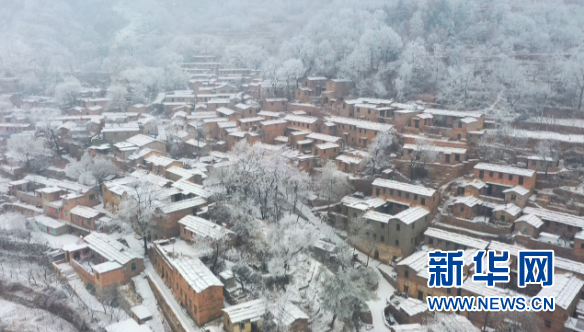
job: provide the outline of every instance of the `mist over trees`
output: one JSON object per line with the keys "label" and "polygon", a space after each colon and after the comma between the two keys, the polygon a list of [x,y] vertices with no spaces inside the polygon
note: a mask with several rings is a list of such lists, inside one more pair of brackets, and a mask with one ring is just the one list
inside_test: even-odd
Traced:
{"label": "mist over trees", "polygon": [[327,2],[254,0],[242,2],[228,1],[217,3],[197,1],[168,4],[153,0],[137,3],[108,0],[85,2],[62,0],[52,2],[30,1],[7,1],[0,13],[0,61],[0,70],[3,74],[21,77],[23,84],[36,93],[55,93],[61,102],[70,102],[71,92],[79,88],[70,76],[103,72],[112,74],[114,93],[125,87],[135,103],[154,98],[156,92],[184,88],[186,79],[179,65],[195,54],[219,55],[221,61],[235,68],[262,69],[267,78],[274,81],[275,93],[285,97],[285,85],[291,86],[299,76],[318,75],[355,80],[356,94],[395,98],[399,101],[423,99],[452,108],[484,108],[500,100],[513,110],[539,110],[543,104],[582,109],[584,93],[584,52],[581,48],[584,6],[575,2],[553,1],[463,1],[459,0],[377,1],[340,0]]}

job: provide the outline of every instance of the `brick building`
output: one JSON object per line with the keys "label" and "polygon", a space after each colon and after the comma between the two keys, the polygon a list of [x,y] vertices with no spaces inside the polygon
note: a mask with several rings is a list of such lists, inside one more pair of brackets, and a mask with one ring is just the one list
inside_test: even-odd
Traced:
{"label": "brick building", "polygon": [[372,182],[373,190],[373,196],[378,197],[395,204],[404,206],[422,206],[433,212],[436,210],[439,202],[439,194],[436,190],[422,186],[405,183],[392,180],[377,178]]}
{"label": "brick building", "polygon": [[499,165],[484,163],[479,163],[474,168],[474,177],[486,182],[489,186],[487,189],[487,195],[504,198],[504,194],[503,191],[517,186],[521,186],[527,189],[531,192],[534,190],[536,181],[536,171],[503,165]]}

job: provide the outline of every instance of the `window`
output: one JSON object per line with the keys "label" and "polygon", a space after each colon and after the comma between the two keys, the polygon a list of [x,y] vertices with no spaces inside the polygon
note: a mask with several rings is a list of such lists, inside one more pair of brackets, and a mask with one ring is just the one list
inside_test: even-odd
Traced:
{"label": "window", "polygon": [[447,288],[447,294],[451,294],[452,293],[452,289],[451,288]]}
{"label": "window", "polygon": [[416,193],[414,196],[414,200],[417,201],[418,200],[418,196]]}
{"label": "window", "polygon": [[516,200],[516,195],[514,194],[511,195],[511,200],[514,201]]}
{"label": "window", "polygon": [[490,178],[494,177],[494,172],[489,172],[489,177],[492,177]]}
{"label": "window", "polygon": [[421,198],[421,205],[424,205],[425,207],[425,198]]}
{"label": "window", "polygon": [[460,122],[462,121],[458,122],[458,128],[462,128],[462,122]]}
{"label": "window", "polygon": [[461,213],[465,211],[465,209],[463,205],[462,207],[461,205],[460,210]]}
{"label": "window", "polygon": [[522,185],[523,185],[524,181],[524,178],[521,176],[519,176],[519,184]]}
{"label": "window", "polygon": [[399,240],[395,240],[395,245],[398,246],[399,246]]}
{"label": "window", "polygon": [[500,221],[505,222],[505,215],[501,215],[500,217]]}
{"label": "window", "polygon": [[95,194],[91,194],[89,197],[90,200],[94,200],[95,198]]}
{"label": "window", "polygon": [[409,199],[410,198],[410,194],[408,193],[406,193],[406,198]]}
{"label": "window", "polygon": [[373,234],[373,239],[376,240],[377,240],[376,234]]}
{"label": "window", "polygon": [[390,195],[393,195],[394,194],[394,190],[392,189],[390,189]]}
{"label": "window", "polygon": [[136,270],[136,263],[132,263],[131,268],[132,271]]}
{"label": "window", "polygon": [[460,155],[456,154],[455,155],[455,161],[460,161]]}
{"label": "window", "polygon": [[571,226],[566,227],[568,228],[568,232],[572,232],[573,231],[573,227]]}
{"label": "window", "polygon": [[187,229],[186,228],[185,229],[183,225],[183,233],[186,234],[187,233]]}
{"label": "window", "polygon": [[484,178],[484,171],[481,170],[479,173],[479,177],[482,178]]}
{"label": "window", "polygon": [[429,238],[428,241],[430,245],[433,245],[433,241],[434,243],[433,238]]}
{"label": "window", "polygon": [[409,271],[405,271],[404,276],[406,277],[404,278],[409,278]]}
{"label": "window", "polygon": [[97,272],[96,274],[96,278],[99,280],[100,280],[100,276]]}
{"label": "window", "polygon": [[503,173],[498,172],[500,173],[498,173],[498,178],[501,179],[503,179]]}
{"label": "window", "polygon": [[423,300],[423,292],[422,291],[418,291],[418,298],[419,300]]}
{"label": "window", "polygon": [[383,223],[381,223],[381,228],[385,228],[385,224]]}
{"label": "window", "polygon": [[400,224],[396,224],[396,230],[399,231],[400,231]]}
{"label": "window", "polygon": [[401,193],[402,195],[401,191],[398,190],[398,197],[401,197]]}
{"label": "window", "polygon": [[407,287],[409,286],[404,286],[404,292],[407,293],[408,293],[409,288]]}
{"label": "window", "polygon": [[508,175],[508,180],[511,181],[513,180],[513,175],[511,174]]}
{"label": "window", "polygon": [[380,191],[379,188],[376,188],[376,195],[379,196],[380,195]]}
{"label": "window", "polygon": [[545,220],[545,225],[546,227],[550,227],[550,221],[549,220]]}

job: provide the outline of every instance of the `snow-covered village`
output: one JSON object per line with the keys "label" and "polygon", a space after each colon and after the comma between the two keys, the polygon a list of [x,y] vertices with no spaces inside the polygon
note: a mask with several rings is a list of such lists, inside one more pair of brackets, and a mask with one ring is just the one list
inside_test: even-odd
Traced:
{"label": "snow-covered village", "polygon": [[[477,332],[584,332],[584,2],[572,0],[432,0],[234,1],[5,0],[0,7],[0,331],[11,332]],[[431,310],[429,298],[441,297],[520,298],[532,304],[527,310]],[[439,251],[459,253],[460,285],[435,287],[429,256]],[[525,284],[523,252],[553,252],[553,267],[545,270],[554,284]],[[502,255],[508,279],[493,286],[476,282],[487,264],[481,259],[486,252]],[[536,312],[531,299],[555,299],[553,310]]]}

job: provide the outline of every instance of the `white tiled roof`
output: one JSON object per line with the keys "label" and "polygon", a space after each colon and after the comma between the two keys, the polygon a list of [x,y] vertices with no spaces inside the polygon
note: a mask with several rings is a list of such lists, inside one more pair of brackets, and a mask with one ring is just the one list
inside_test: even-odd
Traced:
{"label": "white tiled roof", "polygon": [[307,116],[287,115],[283,118],[287,121],[292,122],[298,122],[311,124],[317,122],[319,118],[308,116]]}
{"label": "white tiled roof", "polygon": [[520,208],[514,204],[510,203],[511,204],[504,204],[498,205],[494,207],[493,212],[500,211],[504,211],[509,214],[513,216],[517,216],[522,211],[521,208]]}
{"label": "white tiled roof", "polygon": [[110,262],[106,262],[96,265],[92,266],[93,269],[99,273],[104,273],[112,271],[117,269],[122,268],[122,265],[117,262],[113,261],[108,261]]}
{"label": "white tiled roof", "polygon": [[309,316],[296,306],[290,302],[286,302],[285,306],[278,305],[274,306],[270,306],[269,310],[274,317],[274,322],[277,324],[282,324],[285,326],[289,326],[297,320],[300,319],[308,320]]}
{"label": "white tiled roof", "polygon": [[204,238],[209,237],[213,239],[217,240],[221,239],[227,235],[235,233],[222,226],[202,218],[194,216],[188,215],[179,220],[179,224],[182,224],[189,231],[193,232],[198,236]]}
{"label": "white tiled roof", "polygon": [[541,208],[525,207],[523,213],[527,215],[531,214],[537,216],[543,220],[547,220],[559,223],[577,227],[584,228],[584,217],[568,214],[556,211],[549,210]]}
{"label": "white tiled roof", "polygon": [[376,221],[387,224],[392,216],[388,214],[383,213],[371,210],[365,213],[364,218],[367,219]]}
{"label": "white tiled roof", "polygon": [[142,134],[139,134],[127,139],[127,141],[140,147],[153,142],[157,141],[157,140],[153,138]]}
{"label": "white tiled roof", "polygon": [[282,119],[274,119],[272,120],[262,121],[261,124],[265,126],[279,124],[285,124],[288,122]]}
{"label": "white tiled roof", "polygon": [[425,231],[424,235],[434,238],[462,245],[469,248],[474,248],[483,250],[487,248],[489,244],[489,242],[480,239],[474,238],[464,235],[450,232],[435,228],[430,227]]}
{"label": "white tiled roof", "polygon": [[342,138],[340,137],[328,135],[320,133],[309,133],[311,134],[307,135],[307,138],[311,139],[318,140],[325,142],[336,143],[342,140]]}
{"label": "white tiled roof", "polygon": [[404,259],[397,263],[398,266],[406,266],[412,269],[417,272],[419,272],[426,268],[428,264],[428,253],[435,250],[433,249],[426,249],[416,252]]}
{"label": "white tiled roof", "polygon": [[338,148],[341,146],[339,145],[334,143],[326,142],[327,143],[318,144],[315,146],[319,149],[324,150],[329,149]]}
{"label": "white tiled roof", "polygon": [[539,297],[554,297],[556,305],[565,310],[567,309],[574,300],[579,298],[581,289],[584,285],[584,282],[569,272],[568,274],[555,274],[553,286],[544,288],[536,295]]}
{"label": "white tiled roof", "polygon": [[515,220],[515,223],[522,222],[524,222],[533,226],[537,229],[538,229],[544,224],[543,222],[538,216],[530,214],[531,215],[524,215]]}
{"label": "white tiled roof", "polygon": [[206,198],[208,198],[213,195],[212,194],[211,192],[207,190],[202,186],[192,183],[180,180],[175,182],[174,182],[171,186],[181,190],[180,191],[184,194],[192,194]]}
{"label": "white tiled roof", "polygon": [[355,119],[340,117],[333,116],[326,118],[326,120],[335,123],[337,123],[356,126],[358,128],[371,130],[378,131],[388,131],[395,126],[383,123],[373,122]]}
{"label": "white tiled roof", "polygon": [[166,213],[170,213],[190,208],[194,208],[195,207],[200,206],[206,203],[206,199],[201,197],[194,197],[196,198],[187,199],[175,202],[165,205],[161,208],[162,212]]}
{"label": "white tiled roof", "polygon": [[353,157],[346,155],[343,154],[336,157],[335,159],[348,164],[361,164],[363,161],[363,159]]}
{"label": "white tiled roof", "polygon": [[117,262],[123,265],[135,258],[140,258],[127,247],[116,240],[102,233],[93,232],[83,238],[83,241],[87,244],[89,248],[95,251],[108,260]]}
{"label": "white tiled roof", "polygon": [[258,117],[244,118],[237,120],[241,123],[245,123],[258,122],[265,121],[265,118],[260,116]]}
{"label": "white tiled roof", "polygon": [[200,293],[206,289],[213,286],[223,287],[223,285],[219,279],[197,258],[176,258],[171,260],[172,264],[176,267],[178,271],[191,287],[198,293]]}
{"label": "white tiled roof", "polygon": [[226,115],[229,115],[227,116],[234,114],[235,112],[234,110],[224,107],[220,107],[216,109],[216,112]]}
{"label": "white tiled roof", "polygon": [[529,177],[533,176],[537,172],[533,170],[519,168],[505,165],[500,165],[484,163],[479,163],[473,168],[480,170],[498,172],[508,174],[512,174]]}
{"label": "white tiled roof", "polygon": [[146,162],[151,163],[156,166],[165,166],[165,167],[170,165],[177,160],[163,156],[158,155],[154,155],[149,157],[145,159]]}
{"label": "white tiled roof", "polygon": [[[429,151],[445,153],[446,154],[466,154],[467,150],[466,149],[450,147],[443,146],[429,145],[423,148],[427,149]],[[415,151],[419,150],[419,146],[415,144],[404,144],[403,149],[411,150]]]}
{"label": "white tiled roof", "polygon": [[435,115],[451,116],[460,118],[464,118],[469,117],[478,118],[482,116],[482,114],[477,112],[473,112],[453,111],[449,110],[433,109],[429,108],[424,110],[424,113],[429,113]]}
{"label": "white tiled roof", "polygon": [[509,244],[496,241],[491,241],[488,248],[489,250],[493,250],[499,252],[501,252],[505,250],[509,251],[511,256],[516,257],[518,257],[518,251],[521,250],[526,250],[527,248],[517,245],[513,244]]}
{"label": "white tiled roof", "polygon": [[512,188],[504,190],[503,193],[514,192],[522,196],[529,194],[529,190],[521,186],[517,186]]}
{"label": "white tiled roof", "polygon": [[266,312],[267,306],[263,299],[256,299],[258,300],[253,300],[222,309],[229,317],[233,325],[249,320],[252,322],[259,321]]}
{"label": "white tiled roof", "polygon": [[429,197],[433,195],[436,191],[434,189],[428,188],[418,185],[414,185],[397,181],[378,178],[376,178],[371,185],[386,188],[393,189]]}
{"label": "white tiled roof", "polygon": [[422,206],[419,206],[415,207],[404,210],[390,218],[393,219],[398,219],[404,223],[404,224],[409,225],[414,222],[421,219],[428,215],[429,215],[429,211],[422,207]]}
{"label": "white tiled roof", "polygon": [[78,215],[85,218],[91,218],[95,217],[100,214],[100,212],[92,208],[80,205],[78,205],[71,209],[70,212],[72,214]]}

